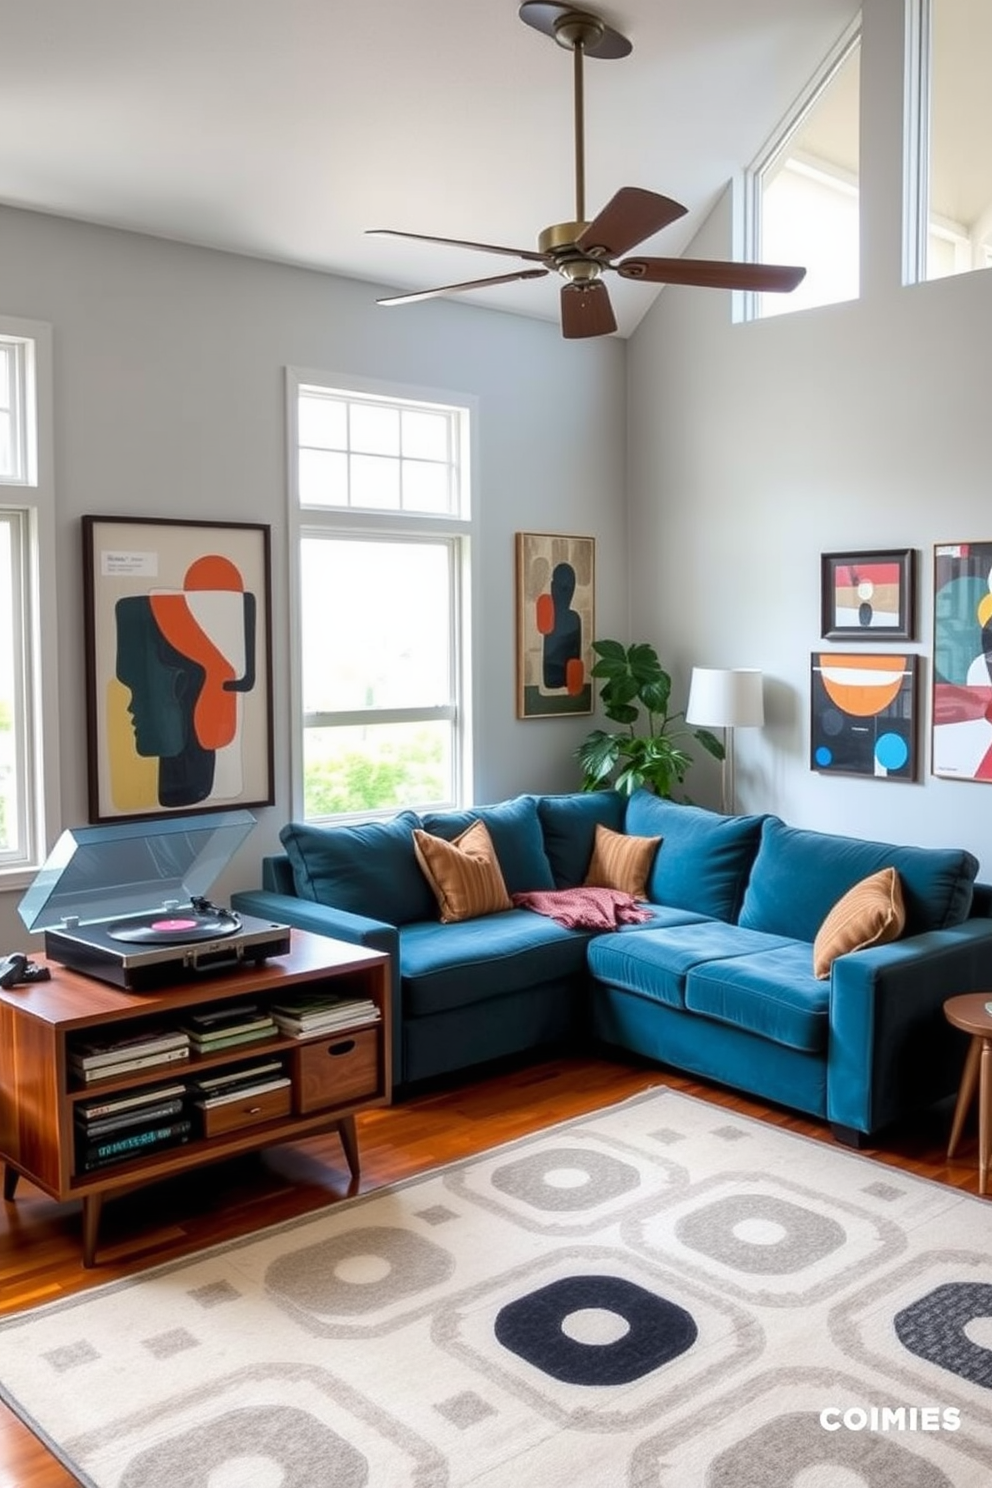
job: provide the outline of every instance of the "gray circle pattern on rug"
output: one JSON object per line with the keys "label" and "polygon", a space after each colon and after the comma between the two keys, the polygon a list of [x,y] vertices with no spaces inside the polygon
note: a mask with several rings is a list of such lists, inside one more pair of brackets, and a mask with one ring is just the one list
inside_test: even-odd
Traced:
{"label": "gray circle pattern on rug", "polygon": [[809,1470],[843,1470],[856,1475],[866,1488],[956,1488],[950,1479],[932,1463],[888,1436],[866,1431],[825,1431],[815,1413],[795,1413],[775,1418],[719,1454],[710,1464],[706,1477],[706,1488],[790,1488]]}
{"label": "gray circle pattern on rug", "polygon": [[[605,1154],[576,1147],[545,1150],[510,1162],[494,1170],[491,1177],[494,1188],[541,1211],[564,1213],[588,1210],[610,1201],[637,1188],[641,1178],[635,1167]],[[567,1181],[556,1184],[558,1174]]]}
{"label": "gray circle pattern on rug", "polygon": [[229,1473],[239,1464],[253,1458],[271,1465],[280,1488],[362,1488],[369,1480],[368,1460],[343,1438],[307,1412],[287,1406],[258,1406],[227,1412],[157,1443],[131,1460],[120,1480],[119,1488],[208,1488],[218,1470],[227,1469],[229,1482],[236,1481]]}
{"label": "gray circle pattern on rug", "polygon": [[[810,1267],[842,1246],[847,1238],[843,1227],[833,1219],[788,1201],[769,1195],[744,1194],[719,1199],[681,1218],[675,1226],[677,1238],[689,1248],[742,1272],[775,1275],[793,1273]],[[750,1224],[769,1224],[784,1231],[783,1236],[768,1243],[759,1243],[734,1232]]]}
{"label": "gray circle pattern on rug", "polygon": [[965,1331],[968,1324],[979,1319],[992,1318],[992,1283],[944,1283],[895,1314],[894,1323],[896,1334],[903,1346],[915,1355],[977,1385],[992,1389],[992,1350],[969,1340]]}
{"label": "gray circle pattern on rug", "polygon": [[[454,1271],[454,1259],[446,1250],[411,1231],[377,1226],[352,1230],[334,1238],[287,1253],[269,1265],[265,1278],[268,1289],[278,1298],[315,1317],[364,1317],[445,1282]],[[364,1267],[368,1280],[360,1277]]]}

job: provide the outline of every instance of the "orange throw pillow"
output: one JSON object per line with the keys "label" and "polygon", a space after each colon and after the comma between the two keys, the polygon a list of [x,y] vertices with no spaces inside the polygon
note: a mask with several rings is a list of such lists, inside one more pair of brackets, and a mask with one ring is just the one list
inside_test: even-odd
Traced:
{"label": "orange throw pillow", "polygon": [[827,979],[833,961],[836,957],[875,945],[885,944],[897,939],[905,925],[905,912],[900,878],[895,868],[889,867],[868,877],[852,887],[831,909],[817,934],[813,948],[814,974],[819,979]]}
{"label": "orange throw pillow", "polygon": [[594,847],[588,870],[584,881],[586,886],[608,888],[628,893],[635,899],[644,900],[648,899],[647,882],[662,838],[630,835],[616,832],[599,823],[595,827]]}
{"label": "orange throw pillow", "polygon": [[482,821],[476,821],[451,842],[419,829],[413,831],[414,847],[418,862],[437,899],[442,923],[452,923],[511,909],[511,903],[488,830]]}

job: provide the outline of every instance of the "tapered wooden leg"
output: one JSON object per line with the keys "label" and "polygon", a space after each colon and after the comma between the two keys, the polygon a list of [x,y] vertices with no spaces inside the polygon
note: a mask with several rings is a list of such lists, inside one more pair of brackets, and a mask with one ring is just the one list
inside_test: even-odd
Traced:
{"label": "tapered wooden leg", "polygon": [[947,1153],[948,1158],[952,1157],[956,1149],[974,1094],[979,1072],[983,1041],[980,1036],[976,1035],[971,1039],[962,1076],[961,1083],[955,1109]]}
{"label": "tapered wooden leg", "polygon": [[98,1192],[84,1197],[82,1203],[83,1239],[83,1266],[90,1269],[94,1265],[103,1200],[103,1194]]}
{"label": "tapered wooden leg", "polygon": [[984,1038],[982,1042],[980,1076],[979,1109],[979,1194],[984,1195],[987,1190],[990,1156],[990,1147],[992,1147],[992,1039]]}
{"label": "tapered wooden leg", "polygon": [[3,1184],[3,1197],[5,1201],[13,1201],[20,1175],[18,1171],[9,1164],[5,1164]]}
{"label": "tapered wooden leg", "polygon": [[348,1116],[341,1119],[337,1124],[342,1146],[352,1177],[357,1180],[360,1175],[360,1160],[356,1121],[354,1116]]}

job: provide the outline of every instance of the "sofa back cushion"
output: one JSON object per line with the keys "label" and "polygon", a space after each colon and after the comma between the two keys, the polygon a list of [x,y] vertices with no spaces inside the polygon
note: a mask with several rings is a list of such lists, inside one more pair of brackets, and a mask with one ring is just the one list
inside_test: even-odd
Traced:
{"label": "sofa back cushion", "polygon": [[596,827],[600,825],[616,833],[623,830],[628,797],[612,790],[541,796],[537,804],[545,851],[550,864],[555,888],[561,889],[577,887],[584,884],[593,853]]}
{"label": "sofa back cushion", "polygon": [[537,797],[525,795],[495,805],[471,807],[464,810],[425,813],[422,822],[423,830],[451,842],[477,821],[482,821],[489,834],[509,894],[556,887],[546,853],[537,810]]}
{"label": "sofa back cushion", "polygon": [[389,821],[346,826],[319,826],[290,822],[279,834],[292,866],[295,890],[298,897],[397,925],[437,918],[437,902],[415,856],[413,831],[422,824],[415,813],[406,811]]}
{"label": "sofa back cushion", "polygon": [[724,816],[708,810],[659,798],[644,790],[632,794],[626,813],[626,832],[645,837],[658,836],[662,838],[648,882],[648,897],[652,902],[688,910],[730,922],[736,920],[759,842],[763,817],[751,816]]}
{"label": "sofa back cushion", "polygon": [[966,850],[901,846],[789,827],[777,818],[766,819],[760,845],[740,915],[741,925],[812,942],[832,908],[856,883],[887,867],[895,867],[901,882],[906,913],[906,936],[948,927],[964,921],[970,913],[977,860]]}

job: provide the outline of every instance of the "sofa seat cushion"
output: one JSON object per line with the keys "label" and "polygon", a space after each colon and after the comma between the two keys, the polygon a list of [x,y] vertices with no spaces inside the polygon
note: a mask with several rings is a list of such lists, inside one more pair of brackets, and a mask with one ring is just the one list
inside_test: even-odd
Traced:
{"label": "sofa seat cushion", "polygon": [[617,833],[623,830],[628,797],[613,790],[598,791],[539,797],[537,806],[545,848],[557,888],[574,888],[584,883],[593,853],[596,827],[601,826]]}
{"label": "sofa seat cushion", "polygon": [[687,1010],[737,1027],[787,1047],[811,1053],[823,1053],[827,1046],[829,1014],[829,983],[814,977],[809,945],[804,941],[782,943],[757,952],[695,966],[688,975],[684,1002]]}
{"label": "sofa seat cushion", "polygon": [[600,982],[681,1009],[686,1007],[686,981],[693,969],[708,962],[749,955],[788,943],[782,938],[740,929],[717,920],[694,918],[661,928],[652,925],[598,937],[588,947],[588,962],[591,973]]}
{"label": "sofa seat cushion", "polygon": [[761,842],[738,921],[742,926],[785,935],[812,943],[831,909],[855,884],[887,867],[895,867],[900,877],[906,914],[906,937],[962,923],[969,915],[978,860],[966,850],[901,846],[789,827],[775,817],[764,822]]}
{"label": "sofa seat cushion", "polygon": [[399,930],[399,962],[405,1018],[429,1016],[568,976],[583,979],[589,933],[562,928],[549,918],[524,910],[512,910],[480,919],[441,925],[437,921],[406,925]]}
{"label": "sofa seat cushion", "polygon": [[726,816],[704,809],[659,798],[646,791],[635,792],[629,800],[624,827],[629,834],[663,838],[647,883],[650,901],[690,910],[729,922],[736,920],[761,836],[762,816]]}
{"label": "sofa seat cushion", "polygon": [[489,833],[508,893],[552,889],[556,887],[545,849],[537,807],[537,797],[524,795],[495,805],[472,807],[464,810],[424,813],[421,825],[427,832],[451,842],[470,828],[475,821],[481,821]]}
{"label": "sofa seat cushion", "polygon": [[437,916],[437,903],[415,857],[413,831],[422,824],[415,813],[407,811],[386,822],[374,822],[350,826],[320,826],[294,822],[284,826],[279,835],[291,864],[296,895],[303,899],[397,925]]}

